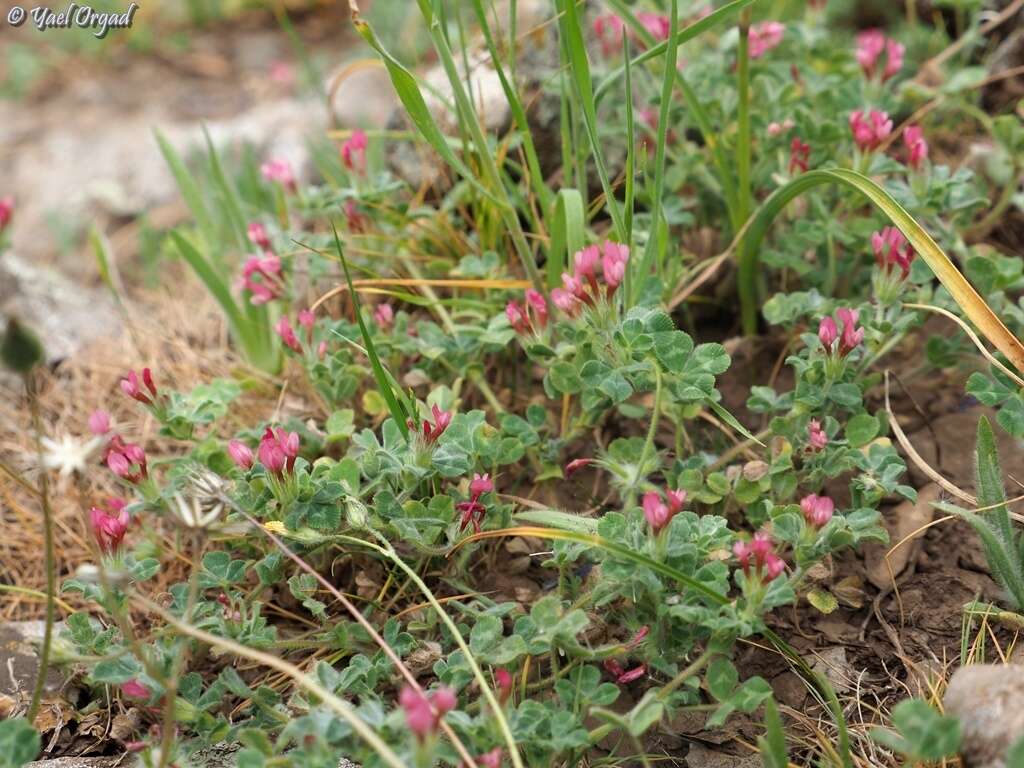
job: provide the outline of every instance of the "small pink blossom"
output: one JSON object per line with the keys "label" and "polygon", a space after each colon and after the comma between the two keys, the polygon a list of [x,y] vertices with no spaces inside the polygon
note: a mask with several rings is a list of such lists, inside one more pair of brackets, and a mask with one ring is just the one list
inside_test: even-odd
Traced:
{"label": "small pink blossom", "polygon": [[647,32],[654,38],[657,43],[668,39],[671,31],[671,23],[668,16],[651,12],[641,12],[635,15]]}
{"label": "small pink blossom", "polygon": [[386,331],[393,325],[394,319],[394,311],[392,307],[389,303],[384,302],[376,305],[373,315],[374,320],[381,329]]}
{"label": "small pink blossom", "polygon": [[688,495],[686,491],[681,489],[677,490],[669,490],[667,489],[665,493],[667,498],[670,512],[673,516],[681,510],[686,502]]}
{"label": "small pink blossom", "polygon": [[792,129],[795,125],[795,123],[791,118],[787,118],[782,122],[770,122],[766,130],[768,136],[773,137],[777,136]]}
{"label": "small pink blossom", "polygon": [[626,670],[618,660],[614,658],[607,658],[603,663],[605,670],[609,672],[618,684],[625,685],[643,677],[646,673],[646,665],[640,664],[632,669]]}
{"label": "small pink blossom", "polygon": [[861,110],[854,110],[849,117],[849,124],[855,143],[862,152],[867,152],[878,148],[881,144],[891,133],[893,126],[893,122],[886,113],[878,110],[871,110],[867,115]]}
{"label": "small pink blossom", "polygon": [[269,70],[269,76],[270,80],[280,85],[288,86],[294,82],[295,78],[294,68],[290,63],[280,60],[271,62]]}
{"label": "small pink blossom", "polygon": [[596,271],[601,261],[601,252],[598,245],[589,245],[574,254],[574,275],[579,281],[581,278],[596,279]]}
{"label": "small pink blossom", "polygon": [[857,34],[855,56],[867,79],[873,77],[879,58],[885,49],[886,37],[880,29],[869,29]]}
{"label": "small pink blossom", "polygon": [[785,25],[775,21],[769,21],[752,25],[749,29],[749,57],[756,60],[780,44],[785,31]]}
{"label": "small pink blossom", "polygon": [[834,511],[834,502],[830,497],[811,494],[802,499],[800,503],[801,510],[808,524],[820,529],[832,518]]}
{"label": "small pink blossom", "polygon": [[504,704],[508,701],[512,694],[514,685],[513,675],[503,668],[499,668],[493,671],[498,695],[499,703]]}
{"label": "small pink blossom", "polygon": [[873,233],[871,237],[872,247],[878,267],[884,271],[891,273],[894,268],[899,267],[903,280],[909,275],[910,267],[916,253],[907,241],[905,237],[896,227],[887,226],[880,231]]}
{"label": "small pink blossom", "polygon": [[431,693],[429,699],[411,686],[405,686],[400,693],[399,702],[405,712],[407,725],[419,741],[423,741],[429,736],[436,732],[441,718],[455,707],[457,702],[454,690],[447,687],[441,687]]}
{"label": "small pink blossom", "polygon": [[7,227],[13,216],[14,206],[14,197],[7,195],[9,196],[0,197],[0,233]]}
{"label": "small pink blossom", "polygon": [[276,474],[281,474],[286,471],[292,472],[300,447],[300,438],[296,432],[287,432],[282,428],[274,429],[267,427],[261,439],[257,452],[260,463],[270,472]]}
{"label": "small pink blossom", "polygon": [[299,312],[298,317],[298,324],[307,330],[312,330],[315,323],[315,314],[310,309],[304,309]]}
{"label": "small pink blossom", "polygon": [[271,254],[267,254],[263,256],[250,256],[243,265],[242,274],[242,287],[252,294],[250,301],[253,305],[260,305],[280,297],[283,291],[283,284],[281,278],[282,266],[279,258]]}
{"label": "small pink blossom", "polygon": [[135,484],[148,477],[148,470],[147,459],[144,451],[140,445],[125,442],[119,435],[114,435],[107,446],[106,462],[109,469],[116,475],[131,483]]}
{"label": "small pink blossom", "polygon": [[642,506],[645,518],[655,533],[660,532],[671,520],[675,513],[663,501],[660,495],[656,492],[648,492],[643,495],[642,502]]}
{"label": "small pink blossom", "polygon": [[768,583],[784,571],[785,563],[775,552],[770,536],[766,532],[758,531],[750,542],[736,541],[733,546],[733,552],[746,576],[750,576],[752,571],[760,575],[763,583]]}
{"label": "small pink blossom", "polygon": [[89,430],[93,435],[100,436],[105,435],[111,431],[111,417],[108,411],[98,409],[91,414],[88,421]]}
{"label": "small pink blossom", "polygon": [[265,227],[262,223],[253,221],[247,225],[247,236],[250,241],[265,252],[271,251],[271,245],[269,236]]}
{"label": "small pink blossom", "polygon": [[601,44],[602,52],[605,57],[610,57],[621,51],[622,45],[622,39],[625,32],[625,24],[616,14],[606,13],[595,18],[593,24],[594,32]]}
{"label": "small pink blossom", "polygon": [[902,135],[904,143],[908,151],[908,163],[913,170],[920,170],[921,166],[928,156],[929,146],[923,135],[923,131],[919,125],[908,125],[904,130]]}
{"label": "small pink blossom", "polygon": [[359,207],[353,199],[347,199],[344,205],[343,209],[346,219],[347,226],[350,232],[357,233],[364,233],[368,231],[370,226],[370,220],[361,212]]}
{"label": "small pink blossom", "polygon": [[609,294],[613,292],[623,280],[625,276],[626,265],[629,259],[630,253],[628,246],[606,240],[603,247],[602,266],[603,275],[609,290]]}
{"label": "small pink blossom", "polygon": [[302,353],[302,346],[293,329],[287,316],[282,315],[278,322],[275,326],[275,330],[286,346],[297,353]]}
{"label": "small pink blossom", "polygon": [[827,445],[829,441],[828,437],[818,420],[812,419],[808,425],[808,442],[809,448],[813,451],[823,450]]}
{"label": "small pink blossom", "polygon": [[583,468],[593,463],[594,459],[592,458],[579,458],[571,461],[566,464],[564,473],[567,479]]}
{"label": "small pink blossom", "polygon": [[505,312],[509,324],[516,333],[523,335],[532,333],[533,329],[525,309],[515,301],[510,300],[506,305]]}
{"label": "small pink blossom", "polygon": [[792,140],[790,150],[789,174],[794,176],[796,172],[806,172],[809,168],[809,160],[811,148],[809,144],[801,141],[799,137],[794,137]]}
{"label": "small pink blossom", "polygon": [[527,310],[532,312],[539,328],[542,329],[547,326],[548,318],[548,311],[547,302],[541,293],[532,288],[525,291],[525,297]]}
{"label": "small pink blossom", "polygon": [[154,404],[154,399],[158,397],[158,392],[153,379],[151,370],[149,367],[142,369],[142,381],[149,394],[142,390],[139,383],[139,375],[134,371],[129,371],[126,375],[120,382],[120,388],[124,394],[139,402],[150,406]]}
{"label": "small pink blossom", "polygon": [[228,453],[236,465],[242,469],[247,470],[251,468],[254,462],[254,455],[252,450],[244,443],[238,440],[231,440],[228,444]]}
{"label": "small pink blossom", "polygon": [[477,498],[485,493],[493,492],[494,488],[494,484],[489,474],[482,474],[484,475],[476,474],[470,484],[470,492],[473,497]]}
{"label": "small pink blossom", "polygon": [[503,760],[503,751],[501,747],[496,747],[485,754],[479,755],[476,759],[476,764],[482,768],[501,768]]}
{"label": "small pink blossom", "polygon": [[574,317],[580,312],[581,303],[579,299],[569,291],[562,288],[554,288],[551,293],[552,303],[561,311],[570,317]]}
{"label": "small pink blossom", "polygon": [[366,152],[368,145],[368,139],[366,133],[360,129],[356,129],[348,139],[341,145],[340,152],[342,161],[346,168],[359,174],[366,174]]}
{"label": "small pink blossom", "polygon": [[318,359],[322,360],[325,358],[328,348],[327,342],[324,340],[318,344],[317,351],[317,355]]}
{"label": "small pink blossom", "polygon": [[290,165],[287,160],[277,158],[273,158],[265,162],[261,165],[261,173],[264,179],[269,182],[281,184],[284,188],[291,192],[296,190],[296,182],[294,174]]}
{"label": "small pink blossom", "polygon": [[136,679],[132,679],[124,683],[122,683],[120,687],[123,694],[130,698],[148,699],[150,695],[150,690],[143,684]]}
{"label": "small pink blossom", "polygon": [[836,324],[832,317],[826,316],[819,322],[818,339],[827,352],[831,352],[834,344],[838,338],[838,329]]}
{"label": "small pink blossom", "polygon": [[[432,445],[444,432],[450,424],[452,419],[452,413],[448,411],[443,411],[435,404],[431,409],[433,419],[433,423],[427,420],[423,420],[422,427],[423,439],[427,445]],[[413,425],[411,422],[407,425],[411,428]]]}
{"label": "small pink blossom", "polygon": [[844,356],[848,354],[861,344],[864,338],[865,332],[863,328],[857,328],[857,324],[859,316],[859,311],[854,309],[845,308],[841,308],[836,311],[836,316],[842,324],[843,328],[840,340],[840,346],[839,351],[840,355]]}
{"label": "small pink blossom", "polygon": [[902,68],[904,60],[905,49],[904,45],[890,38],[886,43],[886,54],[887,58],[886,65],[883,71],[882,77],[883,83],[897,74]]}
{"label": "small pink blossom", "polygon": [[101,551],[107,554],[116,553],[120,548],[130,522],[130,517],[126,509],[127,505],[125,501],[117,498],[110,498],[100,507],[93,506],[90,510],[90,521],[93,535]]}

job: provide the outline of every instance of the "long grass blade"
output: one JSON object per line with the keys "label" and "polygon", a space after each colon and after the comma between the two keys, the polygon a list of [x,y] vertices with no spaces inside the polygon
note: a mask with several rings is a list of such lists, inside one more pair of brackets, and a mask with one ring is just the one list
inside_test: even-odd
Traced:
{"label": "long grass blade", "polygon": [[757,317],[756,282],[761,241],[771,223],[790,201],[806,191],[824,184],[839,184],[855,190],[867,197],[903,234],[949,292],[967,317],[999,351],[1003,353],[1019,371],[1024,372],[1024,346],[1006,327],[932,238],[888,192],[868,177],[848,169],[833,168],[807,171],[774,192],[767,198],[753,218],[744,240],[749,247],[742,249],[743,257],[739,265],[739,285],[745,334],[756,333]]}
{"label": "long grass blade", "polygon": [[404,402],[404,396],[396,397],[392,384],[379,359],[372,337],[367,328],[361,312],[359,303],[356,299],[357,294],[352,283],[347,261],[344,256],[339,236],[336,228],[332,221],[332,227],[337,255],[342,265],[350,293],[353,297],[356,318],[375,380],[392,416],[404,438],[409,440],[409,433],[407,422],[410,417],[410,413]]}
{"label": "long grass blade", "polygon": [[583,199],[578,189],[566,188],[559,191],[555,198],[554,213],[550,226],[551,238],[547,264],[547,282],[550,289],[560,284],[562,273],[570,263],[573,254],[583,248],[585,241],[585,215]]}

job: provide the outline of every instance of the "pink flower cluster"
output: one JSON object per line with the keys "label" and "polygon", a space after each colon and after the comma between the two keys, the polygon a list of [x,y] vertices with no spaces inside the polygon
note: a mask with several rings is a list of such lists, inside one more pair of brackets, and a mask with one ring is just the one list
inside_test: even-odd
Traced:
{"label": "pink flower cluster", "polygon": [[260,441],[257,452],[260,463],[270,472],[279,475],[293,471],[295,462],[299,452],[300,440],[298,433],[288,432],[281,428],[272,429],[268,425]]}
{"label": "pink flower cluster", "polygon": [[[287,347],[298,354],[303,354],[304,348],[291,324],[287,316],[282,315],[274,329]],[[309,308],[299,312],[297,320],[298,325],[305,330],[308,347],[312,348],[315,319],[314,313]],[[317,347],[317,355],[321,360],[327,354],[327,341],[321,341]]]}
{"label": "pink flower cluster", "polygon": [[512,674],[503,668],[494,669],[494,677],[497,690],[499,703],[503,705],[510,699],[513,691],[514,681]]}
{"label": "pink flower cluster", "polygon": [[618,684],[623,685],[630,683],[644,676],[646,672],[646,665],[642,663],[630,669],[626,670],[619,661],[613,658],[608,658],[603,663],[605,670],[610,673]]}
{"label": "pink flower cluster", "polygon": [[366,174],[366,152],[368,145],[368,139],[366,133],[360,129],[356,129],[346,141],[340,146],[340,154],[342,162],[347,169],[361,175]]}
{"label": "pink flower cluster", "polygon": [[738,541],[733,544],[733,551],[745,575],[750,576],[752,569],[755,574],[760,575],[763,582],[767,584],[781,574],[785,569],[785,562],[774,551],[772,540],[766,532],[760,531],[754,535],[751,542]]}
{"label": "pink flower cluster", "polygon": [[148,468],[146,455],[141,445],[125,442],[120,435],[114,435],[108,444],[105,461],[109,469],[116,475],[135,485],[148,477]]}
{"label": "pink flower cluster", "polygon": [[885,53],[886,59],[885,67],[880,74],[883,83],[898,73],[903,65],[905,46],[893,39],[889,38],[879,29],[870,29],[858,34],[856,41],[856,58],[866,77],[870,79],[874,77],[880,57]]}
{"label": "pink flower cluster", "polygon": [[239,440],[230,440],[227,447],[228,452],[234,463],[240,468],[244,470],[250,469],[253,465],[255,458],[253,451],[249,446]]}
{"label": "pink flower cluster", "polygon": [[142,369],[141,379],[149,395],[140,387],[139,382],[140,377],[134,370],[129,372],[120,382],[119,386],[124,394],[141,403],[148,406],[153,406],[159,394],[152,375],[151,369],[147,367]]}
{"label": "pink flower cluster", "polygon": [[410,686],[405,686],[400,693],[399,702],[405,713],[407,725],[418,740],[422,742],[429,736],[436,733],[442,717],[457,706],[457,699],[454,689],[447,687],[441,687],[432,692],[429,698]]}
{"label": "pink flower cluster", "polygon": [[14,198],[11,196],[5,196],[0,199],[0,232],[2,232],[8,225],[13,215],[14,207]]}
{"label": "pink flower cluster", "polygon": [[90,522],[93,534],[101,551],[106,554],[118,553],[130,522],[130,517],[126,509],[127,505],[125,501],[111,497],[101,507],[93,506],[90,510]]}
{"label": "pink flower cluster", "polygon": [[808,422],[808,448],[812,451],[819,451],[825,448],[829,441],[828,437],[818,420],[813,419]]}
{"label": "pink flower cluster", "polygon": [[525,305],[521,305],[515,301],[509,301],[506,306],[506,316],[513,330],[520,334],[534,334],[547,327],[548,319],[548,309],[546,300],[541,293],[533,289],[526,289],[525,294]]}
{"label": "pink flower cluster", "polygon": [[279,184],[290,192],[295,192],[297,188],[296,180],[291,166],[286,159],[272,158],[262,164],[260,169],[263,177],[266,181]]}
{"label": "pink flower cluster", "polygon": [[902,135],[904,143],[908,151],[908,163],[913,170],[920,170],[921,166],[928,156],[929,148],[928,144],[924,137],[922,128],[917,125],[908,125],[904,130]]}
{"label": "pink flower cluster", "polygon": [[898,229],[892,226],[887,226],[880,231],[873,233],[871,237],[871,244],[878,267],[887,273],[891,273],[895,267],[899,267],[903,280],[907,277],[910,270],[910,266],[916,255],[904,236]]}
{"label": "pink flower cluster", "polygon": [[252,255],[243,263],[241,286],[251,294],[250,302],[254,305],[262,305],[280,297],[284,290],[282,275],[282,264],[280,258],[269,252],[265,252],[262,256]]}
{"label": "pink flower cluster", "polygon": [[[627,32],[624,21],[615,14],[608,13],[599,16],[594,20],[593,25],[594,32],[600,43],[603,55],[608,58],[621,52],[623,35]],[[636,15],[638,20],[649,34],[658,42],[668,39],[670,32],[670,19],[666,15],[649,12],[641,12]]]}
{"label": "pink flower cluster", "polygon": [[129,698],[148,699],[150,695],[149,688],[136,679],[132,679],[120,685],[121,692]]}
{"label": "pink flower cluster", "polygon": [[[839,340],[838,353],[843,358],[861,344],[864,338],[864,329],[857,327],[859,316],[859,310],[844,308],[838,308],[835,314],[836,320],[828,316],[822,318],[819,325],[818,338],[827,353],[832,354],[836,352],[836,341]],[[843,326],[841,335],[836,321]]]}
{"label": "pink flower cluster", "polygon": [[648,492],[643,495],[642,504],[645,518],[655,533],[660,532],[682,508],[687,498],[687,492],[683,490],[666,490],[667,504],[662,499],[661,495],[656,492]]}
{"label": "pink flower cluster", "polygon": [[811,148],[809,144],[801,141],[799,137],[794,137],[791,143],[789,170],[790,175],[794,175],[796,171],[805,172],[809,169],[809,159]]}
{"label": "pink flower cluster", "polygon": [[[563,312],[571,317],[576,316],[584,305],[593,306],[603,296],[610,299],[625,277],[626,268],[630,255],[629,247],[609,240],[600,245],[590,245],[575,253],[573,258],[574,270],[572,274],[566,272],[562,273],[563,288],[555,288],[551,294],[552,302]],[[599,266],[604,280],[604,288],[599,284],[598,273]]]}
{"label": "pink flower cluster", "polygon": [[862,152],[869,152],[879,147],[888,137],[891,133],[893,128],[893,122],[885,111],[873,110],[866,114],[861,110],[854,110],[849,117],[849,123],[854,141]]}
{"label": "pink flower cluster", "polygon": [[801,510],[806,521],[810,525],[816,528],[820,528],[829,522],[833,515],[834,511],[834,502],[830,497],[811,494],[802,499],[800,503]]}
{"label": "pink flower cluster", "polygon": [[757,59],[780,44],[785,31],[785,25],[775,21],[767,21],[762,23],[753,25],[749,28],[748,51],[750,59]]}
{"label": "pink flower cluster", "polygon": [[394,311],[392,305],[385,302],[376,305],[373,314],[373,319],[381,330],[387,331],[393,325],[394,319]]}
{"label": "pink flower cluster", "polygon": [[456,509],[462,513],[460,532],[464,531],[471,522],[475,533],[480,533],[480,525],[486,513],[486,506],[480,502],[481,496],[494,491],[494,485],[488,474],[475,474],[470,484],[470,499],[457,504]]}
{"label": "pink flower cluster", "polygon": [[[433,445],[436,441],[444,432],[450,424],[452,419],[452,413],[448,411],[443,411],[436,404],[431,407],[433,422],[424,419],[422,423],[422,434],[423,440],[426,445]],[[411,419],[407,423],[407,427],[411,430],[416,429],[415,424]]]}

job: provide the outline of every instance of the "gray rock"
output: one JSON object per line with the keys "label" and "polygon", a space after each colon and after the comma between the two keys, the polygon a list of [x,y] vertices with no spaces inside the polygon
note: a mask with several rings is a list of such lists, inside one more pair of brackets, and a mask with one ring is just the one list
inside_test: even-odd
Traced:
{"label": "gray rock", "polygon": [[[44,621],[0,622],[0,697],[7,697],[16,702],[20,699],[29,699],[39,670],[39,663],[37,651],[43,637],[45,625]],[[61,687],[64,682],[63,676],[51,664],[47,677],[47,690],[55,690]],[[60,621],[54,625],[53,638],[57,638],[64,625]]]}
{"label": "gray rock", "polygon": [[48,363],[54,363],[72,355],[87,344],[98,339],[115,335],[120,328],[120,320],[108,292],[81,285],[53,269],[37,266],[9,252],[0,257],[0,312],[3,317],[14,316],[35,332],[43,342]]}
{"label": "gray rock", "polygon": [[1024,734],[1024,668],[1016,665],[976,664],[958,669],[949,682],[943,701],[946,714],[959,716],[963,735],[962,756],[968,768],[1006,768],[1005,756],[1010,746]]}

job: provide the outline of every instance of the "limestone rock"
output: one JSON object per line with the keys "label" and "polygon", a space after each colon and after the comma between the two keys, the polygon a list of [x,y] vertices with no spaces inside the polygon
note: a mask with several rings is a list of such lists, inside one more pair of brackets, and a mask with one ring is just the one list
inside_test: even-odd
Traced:
{"label": "limestone rock", "polygon": [[962,756],[968,768],[1006,768],[1005,756],[1008,750],[1024,733],[1024,667],[1014,665],[976,664],[958,669],[949,682],[943,701],[946,714],[959,716],[963,735]]}

